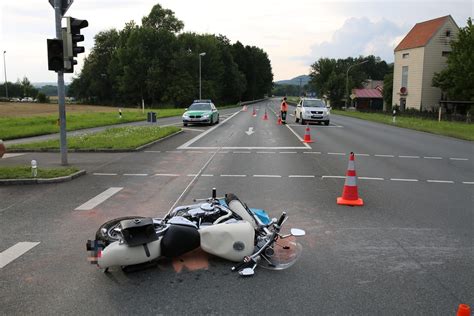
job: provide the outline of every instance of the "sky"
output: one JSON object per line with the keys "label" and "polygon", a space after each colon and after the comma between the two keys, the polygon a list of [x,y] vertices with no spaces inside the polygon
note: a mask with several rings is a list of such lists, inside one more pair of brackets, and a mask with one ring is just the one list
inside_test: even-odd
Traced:
{"label": "sky", "polygon": [[[80,73],[84,59],[94,45],[93,36],[99,32],[113,28],[122,29],[131,19],[141,25],[141,18],[149,13],[152,7],[158,2],[162,7],[173,10],[176,17],[185,23],[184,32],[223,34],[233,42],[239,41],[246,45],[258,46],[267,52],[271,62],[275,81],[289,79],[310,72],[310,65],[322,57],[338,58],[355,57],[362,55],[376,55],[389,62],[393,62],[393,49],[416,23],[451,14],[459,27],[464,27],[468,18],[474,15],[474,0],[429,1],[425,0],[400,0],[396,1],[380,0],[367,1],[355,0],[286,0],[241,0],[237,1],[209,0],[192,1],[188,0],[75,0],[65,15],[88,20],[90,26],[84,30],[86,54],[80,54],[79,65],[75,67],[75,74],[65,74],[65,81],[69,82]],[[0,0],[0,50],[6,62],[1,61],[0,83],[4,81],[4,71],[6,63],[7,81],[15,81],[26,76],[32,82],[56,82],[56,73],[47,70],[47,52],[46,39],[55,37],[55,12],[47,0],[24,0],[14,1]]]}

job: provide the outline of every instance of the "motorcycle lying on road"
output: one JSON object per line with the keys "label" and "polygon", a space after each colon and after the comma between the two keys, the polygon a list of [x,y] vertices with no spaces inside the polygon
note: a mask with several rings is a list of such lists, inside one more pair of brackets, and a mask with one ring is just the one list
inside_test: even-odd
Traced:
{"label": "motorcycle lying on road", "polygon": [[293,265],[301,254],[302,248],[292,237],[305,236],[305,231],[300,229],[292,228],[289,234],[284,235],[280,234],[282,226],[288,218],[286,212],[282,213],[279,219],[271,219],[265,211],[261,209],[250,208],[235,195],[230,193],[218,198],[214,187],[211,198],[193,200],[199,204],[176,207],[163,218],[129,217],[116,218],[101,225],[96,234],[95,240],[88,240],[86,248],[92,253],[88,260],[106,272],[111,267],[125,267],[143,264],[162,257],[175,258],[199,247],[207,253],[238,263],[231,271],[238,271],[241,276],[253,276],[256,266],[276,270],[285,269]]}

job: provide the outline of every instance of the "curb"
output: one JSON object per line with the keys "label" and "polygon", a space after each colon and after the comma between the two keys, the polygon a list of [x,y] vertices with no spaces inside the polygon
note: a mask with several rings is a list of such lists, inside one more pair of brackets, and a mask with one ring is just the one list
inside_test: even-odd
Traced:
{"label": "curb", "polygon": [[[176,132],[165,137],[159,139],[152,142],[133,149],[75,149],[68,149],[68,153],[113,153],[134,152],[138,152],[159,142],[183,132],[182,128],[180,131]],[[57,149],[39,149],[35,150],[31,149],[30,150],[16,149],[12,149],[7,151],[9,153],[26,153],[37,152],[56,153],[61,152]]]}
{"label": "curb", "polygon": [[0,179],[0,186],[3,185],[15,185],[38,184],[47,184],[56,183],[67,182],[86,174],[86,170],[79,170],[79,171],[68,176],[57,177],[55,178],[51,178],[43,179],[45,178],[29,179]]}

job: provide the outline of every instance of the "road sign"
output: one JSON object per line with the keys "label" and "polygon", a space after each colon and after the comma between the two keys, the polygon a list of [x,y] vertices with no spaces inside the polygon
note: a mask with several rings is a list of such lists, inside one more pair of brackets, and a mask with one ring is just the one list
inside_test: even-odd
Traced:
{"label": "road sign", "polygon": [[353,100],[357,97],[356,96],[355,94],[351,94],[350,96],[351,100]]}
{"label": "road sign", "polygon": [[[73,2],[73,0],[62,0],[61,9],[61,14],[64,15],[72,4]],[[49,2],[54,9],[54,0],[49,0]]]}

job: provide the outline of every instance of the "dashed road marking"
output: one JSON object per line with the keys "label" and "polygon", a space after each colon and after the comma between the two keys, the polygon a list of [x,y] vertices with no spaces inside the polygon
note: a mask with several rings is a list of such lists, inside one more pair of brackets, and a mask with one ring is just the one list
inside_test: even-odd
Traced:
{"label": "dashed road marking", "polygon": [[370,177],[358,177],[359,179],[366,180],[372,180],[383,181],[384,179],[385,178]]}
{"label": "dashed road marking", "polygon": [[313,175],[290,175],[287,177],[292,178],[315,178],[315,176]]}
{"label": "dashed road marking", "polygon": [[343,176],[330,176],[326,175],[328,176],[323,176],[320,178],[324,179],[329,178],[344,179],[347,177]]}
{"label": "dashed road marking", "polygon": [[179,174],[155,174],[155,176],[159,176],[172,177],[178,177],[181,175]]}
{"label": "dashed road marking", "polygon": [[374,156],[379,157],[383,157],[392,158],[395,156],[393,155],[389,155],[375,154]]}
{"label": "dashed road marking", "polygon": [[246,175],[236,175],[224,174],[219,175],[222,177],[246,177]]}
{"label": "dashed road marking", "polygon": [[331,155],[346,155],[346,153],[337,153],[329,152],[326,154]]}
{"label": "dashed road marking", "polygon": [[422,157],[425,159],[429,159],[440,160],[444,158],[440,157],[432,157],[426,156],[428,157]]}
{"label": "dashed road marking", "polygon": [[188,177],[195,177],[198,175],[196,174],[187,174]]}
{"label": "dashed road marking", "polygon": [[212,177],[215,175],[209,174],[201,174],[202,177]]}
{"label": "dashed road marking", "polygon": [[249,154],[252,152],[248,151],[234,151],[231,153],[236,154]]}
{"label": "dashed road marking", "polygon": [[147,153],[161,153],[161,151],[157,151],[147,150],[143,152]]}
{"label": "dashed road marking", "polygon": [[76,208],[75,210],[90,210],[92,209],[117,193],[123,189],[123,187],[111,187],[85,203]]}
{"label": "dashed road marking", "polygon": [[258,175],[253,175],[253,177],[264,178],[281,178],[281,175],[260,175],[256,174]]}
{"label": "dashed road marking", "polygon": [[274,154],[277,152],[270,152],[260,151],[255,152],[258,154]]}
{"label": "dashed road marking", "polygon": [[93,175],[100,176],[116,176],[119,174],[115,173],[93,173]]}
{"label": "dashed road marking", "polygon": [[298,153],[293,151],[291,152],[278,152],[281,154],[294,154]]}
{"label": "dashed road marking", "polygon": [[303,154],[321,154],[321,152],[303,152]]}
{"label": "dashed road marking", "polygon": [[462,182],[463,184],[467,184],[472,185],[474,184],[474,182]]}
{"label": "dashed road marking", "polygon": [[410,182],[417,182],[420,180],[414,179],[410,179],[396,178],[392,178],[389,180],[394,181]]}
{"label": "dashed road marking", "polygon": [[355,156],[370,156],[370,154],[365,154],[355,153]]}
{"label": "dashed road marking", "polygon": [[449,158],[451,160],[462,161],[466,161],[469,159],[465,158]]}
{"label": "dashed road marking", "polygon": [[148,174],[140,174],[136,173],[138,174],[132,174],[126,173],[122,175],[127,176],[139,176],[141,177],[148,176]]}
{"label": "dashed road marking", "polygon": [[0,269],[5,267],[7,265],[39,244],[41,243],[39,242],[20,242],[0,253]]}
{"label": "dashed road marking", "polygon": [[427,180],[427,182],[432,183],[450,183],[448,184],[454,183],[454,181],[444,180]]}
{"label": "dashed road marking", "polygon": [[417,156],[405,156],[399,155],[401,156],[397,156],[400,158],[413,159],[418,159],[421,157]]}

